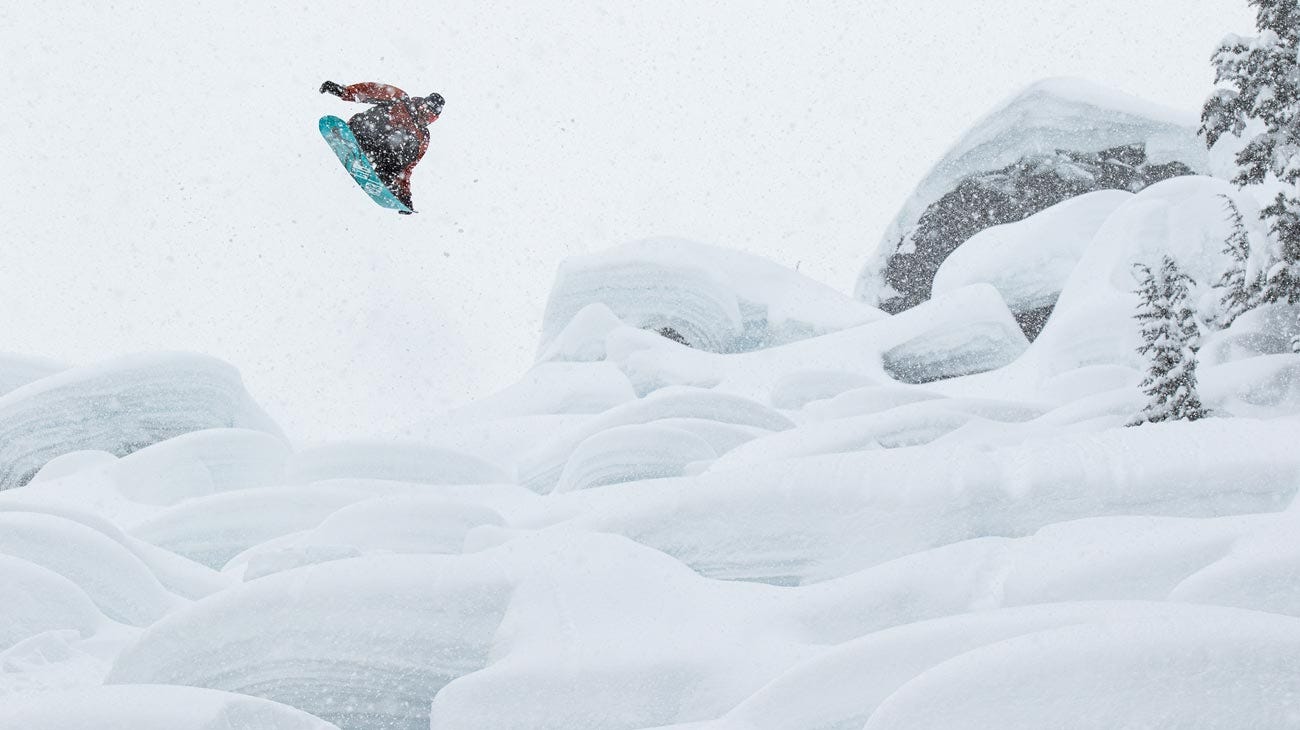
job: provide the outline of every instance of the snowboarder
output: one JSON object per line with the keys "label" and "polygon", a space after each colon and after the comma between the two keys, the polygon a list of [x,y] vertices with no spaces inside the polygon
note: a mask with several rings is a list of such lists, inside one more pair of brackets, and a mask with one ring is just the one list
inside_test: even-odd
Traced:
{"label": "snowboarder", "polygon": [[424,97],[411,97],[402,90],[391,85],[367,82],[344,86],[327,80],[320,86],[320,92],[332,94],[344,100],[375,104],[373,108],[353,116],[347,123],[384,184],[407,208],[411,208],[410,175],[426,151],[430,140],[428,125],[438,119],[444,104],[444,98],[436,92]]}

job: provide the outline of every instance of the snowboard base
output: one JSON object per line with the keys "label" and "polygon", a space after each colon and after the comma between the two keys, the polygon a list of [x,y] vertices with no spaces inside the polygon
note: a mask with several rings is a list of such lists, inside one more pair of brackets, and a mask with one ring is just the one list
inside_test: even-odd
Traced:
{"label": "snowboard base", "polygon": [[333,116],[325,116],[320,119],[319,124],[320,133],[348,172],[362,189],[366,192],[375,203],[386,208],[407,212],[412,212],[410,208],[401,202],[382,182],[370,161],[361,148],[355,136],[344,120]]}

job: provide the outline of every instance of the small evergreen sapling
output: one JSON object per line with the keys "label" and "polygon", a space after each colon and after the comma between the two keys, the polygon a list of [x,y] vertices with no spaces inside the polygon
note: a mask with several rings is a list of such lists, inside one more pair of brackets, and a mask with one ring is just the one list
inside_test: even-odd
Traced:
{"label": "small evergreen sapling", "polygon": [[1149,267],[1139,264],[1134,267],[1141,278],[1137,293],[1141,299],[1135,317],[1141,325],[1142,343],[1137,351],[1148,359],[1149,367],[1141,386],[1149,399],[1141,414],[1128,424],[1132,426],[1174,420],[1196,420],[1208,415],[1197,394],[1196,367],[1196,354],[1199,343],[1199,332],[1194,312],[1189,304],[1191,280],[1170,256],[1165,256],[1159,271],[1153,272]]}
{"label": "small evergreen sapling", "polygon": [[1232,231],[1225,240],[1225,247],[1222,251],[1229,259],[1228,267],[1213,286],[1220,291],[1217,313],[1212,323],[1219,328],[1228,328],[1237,317],[1258,305],[1263,285],[1262,274],[1248,280],[1248,265],[1250,254],[1250,243],[1243,216],[1235,202],[1226,195],[1222,196],[1226,203]]}

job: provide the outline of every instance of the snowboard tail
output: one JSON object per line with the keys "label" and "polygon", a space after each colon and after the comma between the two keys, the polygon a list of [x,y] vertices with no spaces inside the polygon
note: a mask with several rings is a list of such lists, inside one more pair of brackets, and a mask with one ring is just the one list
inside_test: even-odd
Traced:
{"label": "snowboard tail", "polygon": [[338,117],[326,116],[320,119],[319,124],[320,133],[348,172],[362,189],[368,194],[375,203],[383,207],[401,211],[411,212],[410,208],[401,202],[383,183],[346,122]]}

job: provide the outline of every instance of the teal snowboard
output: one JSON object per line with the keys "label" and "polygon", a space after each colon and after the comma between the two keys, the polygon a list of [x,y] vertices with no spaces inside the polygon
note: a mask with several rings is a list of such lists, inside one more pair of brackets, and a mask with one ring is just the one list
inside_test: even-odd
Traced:
{"label": "teal snowboard", "polygon": [[401,211],[412,212],[381,181],[371,162],[364,153],[354,135],[344,120],[333,116],[325,116],[320,119],[319,124],[320,133],[333,150],[340,161],[349,173],[374,202],[383,207]]}

